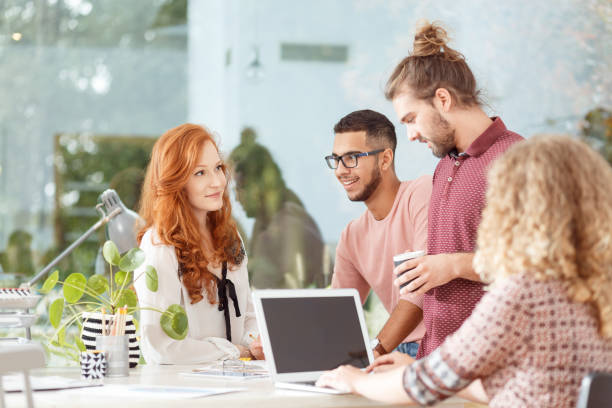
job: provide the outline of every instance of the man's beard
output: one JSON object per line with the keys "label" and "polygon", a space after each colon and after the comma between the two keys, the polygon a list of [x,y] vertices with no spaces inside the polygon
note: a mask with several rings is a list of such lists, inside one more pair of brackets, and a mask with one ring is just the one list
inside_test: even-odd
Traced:
{"label": "man's beard", "polygon": [[348,197],[352,201],[367,201],[377,188],[381,182],[382,178],[381,172],[378,166],[378,159],[371,175],[371,181],[366,185],[361,193],[354,197]]}
{"label": "man's beard", "polygon": [[456,148],[455,137],[455,130],[451,128],[449,122],[444,119],[440,113],[437,113],[437,120],[434,127],[435,138],[428,138],[428,139],[432,146],[432,152],[436,157],[441,158],[445,157],[451,151]]}

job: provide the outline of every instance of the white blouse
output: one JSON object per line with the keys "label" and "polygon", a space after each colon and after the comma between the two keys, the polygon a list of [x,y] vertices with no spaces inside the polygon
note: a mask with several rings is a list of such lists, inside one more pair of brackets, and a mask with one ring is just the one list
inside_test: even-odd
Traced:
{"label": "white blouse", "polygon": [[[140,313],[140,345],[143,356],[147,363],[164,364],[196,364],[218,360],[239,358],[240,353],[234,343],[247,347],[258,335],[258,331],[248,282],[247,259],[246,255],[238,269],[234,270],[228,266],[227,278],[234,283],[241,316],[236,318],[234,303],[228,296],[228,306],[230,313],[232,343],[227,340],[224,312],[218,310],[218,302],[210,305],[205,292],[202,300],[193,305],[186,289],[178,277],[178,262],[174,247],[162,244],[156,234],[153,242],[154,229],[149,229],[143,237],[140,246],[146,256],[146,261],[134,272],[135,287],[141,307],[150,307],[165,311],[171,304],[178,304],[184,307],[188,318],[188,334],[183,340],[174,340],[163,332],[160,323],[161,313],[144,309]],[[158,275],[158,290],[154,293],[147,288],[144,274],[146,265],[154,266]],[[221,268],[209,267],[210,272],[221,279]]]}

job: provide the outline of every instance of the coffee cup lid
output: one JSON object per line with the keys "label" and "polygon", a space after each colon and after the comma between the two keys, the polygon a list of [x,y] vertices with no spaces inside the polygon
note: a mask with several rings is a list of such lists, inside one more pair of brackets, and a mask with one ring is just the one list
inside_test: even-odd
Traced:
{"label": "coffee cup lid", "polygon": [[418,250],[420,251],[408,252],[396,255],[393,258],[393,262],[402,262],[411,259],[423,256],[425,255],[425,251],[423,250]]}

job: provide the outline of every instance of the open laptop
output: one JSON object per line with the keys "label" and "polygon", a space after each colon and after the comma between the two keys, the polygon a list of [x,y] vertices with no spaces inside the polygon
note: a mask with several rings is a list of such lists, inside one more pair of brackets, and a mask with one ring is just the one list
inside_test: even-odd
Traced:
{"label": "open laptop", "polygon": [[325,289],[275,290],[254,290],[253,297],[255,310],[269,372],[276,387],[330,393],[343,393],[330,388],[316,387],[314,383],[322,373],[342,365],[348,364],[361,368],[367,367],[373,359],[359,295],[355,289]]}

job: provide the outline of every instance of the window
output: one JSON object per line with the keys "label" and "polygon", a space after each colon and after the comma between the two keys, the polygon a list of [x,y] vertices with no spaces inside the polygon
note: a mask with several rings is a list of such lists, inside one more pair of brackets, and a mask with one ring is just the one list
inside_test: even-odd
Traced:
{"label": "window", "polygon": [[[126,204],[134,196],[152,144],[165,130],[187,121],[203,124],[218,134],[225,157],[243,157],[236,182],[243,190],[234,201],[235,214],[249,248],[254,285],[288,287],[326,286],[333,271],[334,248],[343,228],[366,209],[361,203],[350,202],[322,157],[331,153],[334,125],[345,113],[368,107],[383,113],[397,125],[396,171],[402,180],[433,172],[437,161],[422,145],[409,143],[390,103],[384,99],[382,88],[394,65],[411,50],[416,21],[421,17],[442,21],[449,29],[453,45],[465,55],[485,95],[490,115],[501,115],[509,128],[525,136],[547,132],[591,135],[609,149],[610,118],[612,87],[609,16],[612,6],[605,0],[539,4],[528,2],[501,4],[485,8],[478,2],[462,4],[347,0],[343,2],[286,2],[281,0],[205,2],[181,0],[108,0],[100,3],[89,0],[10,0],[2,3],[0,33],[0,186],[0,286],[15,286],[35,273],[96,220],[95,203],[98,193],[122,176],[130,186],[119,192]],[[95,253],[103,237],[101,233],[73,254],[59,269],[95,273]],[[270,215],[257,208],[264,200],[277,200]],[[44,333],[46,319],[42,317],[34,335]],[[266,189],[260,188],[262,177],[271,180]],[[266,241],[267,247],[257,248],[255,243]],[[379,324],[385,313],[377,311]]]}

